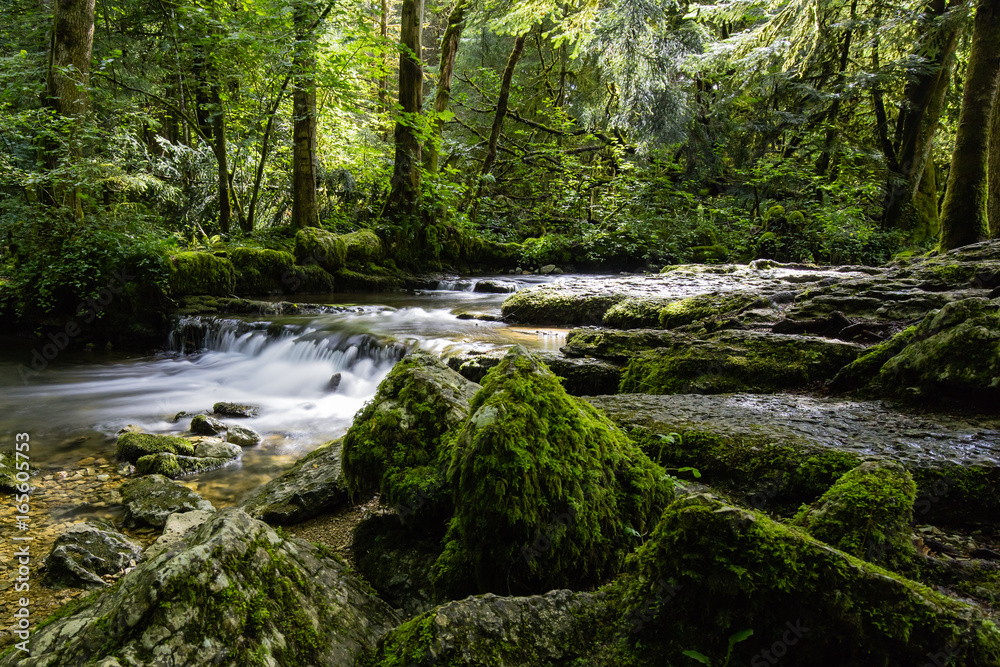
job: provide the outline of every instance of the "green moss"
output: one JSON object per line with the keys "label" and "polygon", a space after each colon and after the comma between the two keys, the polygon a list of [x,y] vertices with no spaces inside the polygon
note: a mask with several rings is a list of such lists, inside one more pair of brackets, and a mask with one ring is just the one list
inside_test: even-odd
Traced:
{"label": "green moss", "polygon": [[300,264],[317,264],[330,273],[334,273],[345,266],[347,249],[346,244],[342,237],[324,230],[310,227],[300,230],[296,233],[294,254],[296,261]]}
{"label": "green moss", "polygon": [[287,252],[266,249],[248,248],[244,247],[230,250],[230,258],[236,270],[236,293],[243,295],[254,295],[285,291],[286,281],[290,278],[294,262],[293,256]]}
{"label": "green moss", "polygon": [[908,571],[916,554],[910,539],[910,531],[917,488],[911,475],[898,463],[885,461],[865,463],[844,475],[816,502],[801,509],[792,521],[792,525],[800,526],[818,539],[859,558],[884,565],[896,571]]}
{"label": "green moss", "polygon": [[234,293],[236,275],[232,263],[226,258],[203,252],[183,252],[170,256],[169,261],[169,273],[168,282],[174,295],[193,294],[203,294],[225,296]]}
{"label": "green moss", "polygon": [[137,473],[141,475],[160,474],[173,479],[185,475],[212,470],[235,463],[238,459],[226,459],[210,457],[198,457],[178,455],[167,452],[140,456],[135,463]]}
{"label": "green moss", "polygon": [[668,301],[661,299],[642,297],[630,297],[620,301],[607,310],[603,317],[603,322],[605,326],[623,329],[643,328],[656,327],[659,322],[660,313]]}
{"label": "green moss", "polygon": [[318,264],[300,265],[295,266],[292,271],[293,277],[286,289],[290,292],[309,293],[332,293],[335,289],[335,278]]}
{"label": "green moss", "polygon": [[194,456],[194,444],[190,441],[179,437],[132,432],[127,432],[118,437],[116,448],[116,456],[120,459],[135,463],[141,457],[161,453],[181,454],[187,456]]}
{"label": "green moss", "polygon": [[736,630],[753,630],[752,638],[737,645],[732,662],[742,665],[753,660],[765,664],[762,651],[771,651],[775,642],[783,642],[792,664],[858,667],[870,665],[922,665],[930,656],[950,651],[954,666],[995,665],[1000,661],[1000,631],[972,607],[827,546],[790,527],[774,522],[762,514],[727,506],[705,495],[680,499],[665,510],[662,519],[638,556],[639,577],[627,596],[627,606],[639,611],[667,581],[673,594],[668,604],[656,606],[636,636],[636,643],[649,660],[671,661],[696,641],[698,650],[714,657],[725,655],[728,637]]}
{"label": "green moss", "polygon": [[403,284],[401,279],[393,275],[377,275],[361,273],[344,268],[336,271],[335,276],[338,291],[386,292],[401,289]]}
{"label": "green moss", "polygon": [[438,583],[455,593],[472,591],[527,592],[594,584],[616,573],[625,553],[636,544],[634,536],[650,529],[651,522],[672,496],[672,487],[662,481],[664,474],[616,427],[590,405],[566,394],[557,377],[519,345],[488,373],[472,404],[472,412],[452,439],[448,476],[453,485],[455,512],[445,539],[445,550],[435,567]]}
{"label": "green moss", "polygon": [[378,236],[370,230],[365,229],[340,236],[345,246],[345,261],[350,266],[364,266],[370,263],[380,261],[383,256],[383,248],[382,243]]}
{"label": "green moss", "polygon": [[969,263],[954,263],[952,264],[935,264],[931,266],[932,273],[945,283],[955,286],[966,286],[973,281],[978,268],[977,265]]}
{"label": "green moss", "polygon": [[857,356],[858,348],[817,338],[771,334],[753,335],[748,332],[723,332],[712,339],[693,341],[674,340],[670,347],[644,352],[631,360],[623,373],[620,388],[621,393],[651,393],[655,394],[748,392],[765,393],[805,387],[828,380],[841,368]]}
{"label": "green moss", "polygon": [[671,302],[660,310],[658,320],[661,327],[667,329],[671,329],[698,321],[726,316],[734,316],[754,303],[758,299],[754,295],[743,293],[733,293],[720,295],[704,294]]}
{"label": "green moss", "polygon": [[888,339],[874,346],[838,372],[830,383],[831,390],[838,392],[845,392],[860,389],[875,379],[881,369],[887,361],[901,352],[912,339],[917,327],[914,325],[903,330]]}
{"label": "green moss", "polygon": [[438,467],[442,438],[466,416],[475,385],[471,384],[449,368],[435,355],[420,352],[409,355],[396,364],[379,386],[376,396],[357,416],[344,438],[343,469],[349,491],[356,497],[362,497],[379,490],[384,503],[414,510],[419,507],[419,516],[431,520],[445,520],[451,510],[451,498],[443,478],[443,468]]}
{"label": "green moss", "polygon": [[626,295],[599,293],[580,295],[560,291],[556,288],[543,287],[538,289],[522,290],[511,295],[501,305],[501,314],[505,322],[538,324],[593,325],[602,323],[605,315],[614,305],[626,299]]}

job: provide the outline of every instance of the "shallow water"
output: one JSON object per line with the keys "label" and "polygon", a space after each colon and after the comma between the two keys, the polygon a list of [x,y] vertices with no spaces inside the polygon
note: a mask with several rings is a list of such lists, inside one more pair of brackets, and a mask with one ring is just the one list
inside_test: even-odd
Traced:
{"label": "shallow water", "polygon": [[[472,312],[496,315],[506,295],[442,290],[378,295],[315,295],[303,301],[344,305],[319,314],[186,319],[182,324],[197,331],[196,350],[182,343],[182,336],[176,335],[154,356],[68,353],[59,356],[45,370],[23,382],[17,367],[30,365],[31,346],[9,345],[0,356],[0,447],[9,448],[15,432],[31,433],[32,463],[45,471],[73,469],[83,457],[112,458],[116,431],[131,423],[154,433],[181,433],[187,430],[191,417],[173,421],[178,412],[207,413],[218,400],[259,405],[259,417],[240,421],[264,435],[263,444],[245,450],[241,463],[183,479],[218,505],[234,504],[240,496],[276,475],[319,444],[344,434],[357,411],[374,395],[377,385],[406,350],[418,348],[446,355],[474,349],[489,350],[520,343],[534,349],[555,350],[565,342],[565,331],[508,326],[501,323],[457,318],[460,313]],[[335,372],[341,375],[340,387],[333,393],[326,388]]]}

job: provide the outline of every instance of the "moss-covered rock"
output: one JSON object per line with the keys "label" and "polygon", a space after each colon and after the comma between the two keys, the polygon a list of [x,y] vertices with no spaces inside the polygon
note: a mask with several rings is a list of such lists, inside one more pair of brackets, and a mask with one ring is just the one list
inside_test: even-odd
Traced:
{"label": "moss-covered rock", "polygon": [[168,279],[171,291],[175,295],[207,295],[226,296],[234,293],[236,277],[235,270],[229,259],[204,252],[182,252],[169,257],[168,267],[169,273]]}
{"label": "moss-covered rock", "polygon": [[372,663],[373,667],[431,667],[435,665],[460,665],[470,667],[533,667],[563,665],[623,665],[628,663],[604,662],[595,650],[594,629],[598,622],[611,623],[615,620],[605,613],[595,594],[559,590],[531,597],[500,597],[488,594],[445,604],[400,626],[386,637]]}
{"label": "moss-covered rock", "polygon": [[677,300],[665,305],[658,313],[658,323],[661,328],[672,329],[695,322],[728,316],[733,317],[748,308],[759,299],[756,295],[740,292],[721,294],[704,294]]}
{"label": "moss-covered rock", "polygon": [[841,368],[856,358],[863,348],[855,344],[815,337],[772,334],[748,331],[724,331],[706,338],[696,339],[679,336],[669,340],[669,346],[642,353],[631,360],[623,373],[620,391],[648,393],[687,393],[772,392],[796,388],[803,388],[830,380]]}
{"label": "moss-covered rock", "polygon": [[916,486],[910,473],[895,461],[869,461],[842,476],[818,501],[801,509],[791,523],[804,529],[818,539],[856,557],[886,566],[893,570],[905,572],[909,570],[916,553],[910,538],[916,492]]}
{"label": "moss-covered rock", "polygon": [[358,231],[340,236],[345,246],[345,261],[348,266],[357,266],[362,267],[373,262],[377,263],[382,259],[384,252],[381,240],[372,230],[363,229]]}
{"label": "moss-covered rock", "polygon": [[193,511],[211,511],[215,509],[212,504],[188,488],[161,475],[149,475],[143,477],[127,480],[119,489],[125,509],[124,523],[128,526],[142,526],[163,527],[171,514]]}
{"label": "moss-covered rock", "polygon": [[289,470],[253,491],[240,505],[251,516],[273,524],[295,524],[327,511],[335,509],[348,499],[347,486],[342,473],[341,463],[342,451],[342,438],[322,445],[298,462]]}
{"label": "moss-covered rock", "polygon": [[[622,369],[619,365],[598,359],[571,357],[551,352],[539,352],[535,354],[556,375],[562,379],[563,386],[569,394],[576,396],[586,396],[612,393],[616,392],[621,380]],[[482,353],[461,354],[449,358],[447,362],[449,366],[473,382],[481,382],[489,370],[501,362],[502,352]]]}
{"label": "moss-covered rock", "polygon": [[137,462],[140,457],[162,453],[178,454],[186,456],[194,456],[194,442],[178,437],[135,432],[126,432],[118,437],[116,448],[116,455],[119,459],[133,463]]}
{"label": "moss-covered rock", "polygon": [[847,392],[861,389],[867,385],[875,379],[887,361],[901,352],[912,339],[917,326],[911,326],[899,332],[883,342],[877,344],[839,371],[830,382],[830,390],[837,392]]}
{"label": "moss-covered rock", "polygon": [[45,582],[48,587],[103,588],[109,584],[103,577],[120,573],[140,560],[143,548],[117,531],[109,523],[90,521],[72,525],[56,538],[53,548],[45,559]]}
{"label": "moss-covered rock", "polygon": [[221,421],[213,417],[204,414],[200,414],[193,417],[188,430],[200,435],[212,436],[226,433],[227,426]]}
{"label": "moss-covered rock", "polygon": [[395,275],[385,274],[379,274],[374,272],[375,267],[369,265],[364,273],[346,268],[340,269],[334,273],[338,291],[343,292],[359,291],[366,292],[381,292],[394,291],[402,288],[403,282],[401,278]]}
{"label": "moss-covered rock", "polygon": [[116,587],[109,589],[32,633],[30,657],[16,651],[0,659],[0,666],[144,665],[172,664],[190,667],[268,665],[297,666],[315,665],[354,666],[365,651],[373,651],[379,638],[399,623],[392,610],[342,564],[305,540],[282,538],[266,525],[235,508],[223,510],[169,548],[126,575]]}
{"label": "moss-covered rock", "polygon": [[627,297],[611,306],[604,314],[602,322],[606,326],[621,329],[654,328],[658,326],[661,311],[673,300],[651,297]]}
{"label": "moss-covered rock", "polygon": [[448,475],[453,488],[455,511],[447,532],[445,551],[436,566],[439,583],[454,593],[474,591],[544,591],[555,587],[592,585],[616,574],[625,553],[635,546],[635,536],[648,530],[661,508],[672,498],[672,486],[663,482],[663,472],[629,441],[625,434],[591,406],[567,394],[551,371],[518,345],[486,377],[471,405],[472,412],[449,442],[451,452]]}
{"label": "moss-covered rock", "polygon": [[908,345],[898,354],[883,365],[878,379],[886,394],[900,398],[943,403],[950,402],[988,406],[994,409],[1000,396],[1000,305],[984,298],[971,298],[946,304],[940,311],[930,314],[921,322]]}
{"label": "moss-covered rock", "polygon": [[172,478],[213,470],[235,463],[240,459],[236,457],[229,457],[225,458],[177,455],[169,452],[156,453],[139,457],[135,462],[136,472],[140,475],[161,475]]}
{"label": "moss-covered rock", "polygon": [[285,291],[295,262],[291,253],[275,250],[243,247],[230,250],[229,256],[236,273],[235,290],[239,295],[257,295]]}
{"label": "moss-covered rock", "polygon": [[344,438],[343,457],[344,476],[351,493],[359,497],[381,490],[383,502],[412,510],[412,518],[445,519],[450,507],[450,498],[439,462],[442,438],[467,416],[471,399],[480,388],[446,366],[436,355],[418,351],[399,361],[381,383],[375,397],[357,416]]}
{"label": "moss-covered rock", "polygon": [[320,293],[325,294],[335,292],[335,278],[318,264],[296,265],[292,271],[292,277],[285,290],[292,293]]}
{"label": "moss-covered rock", "polygon": [[729,646],[729,639],[736,631],[752,631],[753,635],[736,645],[730,661],[740,664],[770,664],[776,656],[788,665],[841,665],[849,667],[876,665],[922,665],[932,656],[944,655],[946,664],[969,667],[1000,664],[1000,632],[978,609],[827,546],[790,527],[775,522],[761,514],[733,507],[707,496],[692,496],[677,501],[668,508],[638,557],[639,582],[630,590],[627,607],[641,609],[660,596],[665,584],[671,592],[669,602],[657,605],[633,636],[645,660],[674,661],[681,651],[693,649],[721,661]]}
{"label": "moss-covered rock", "polygon": [[600,325],[609,309],[626,298],[625,294],[610,294],[599,291],[581,294],[563,291],[553,286],[545,286],[540,288],[516,292],[505,300],[500,308],[504,322],[521,323],[563,325]]}
{"label": "moss-covered rock", "polygon": [[297,232],[295,238],[294,256],[297,263],[305,265],[310,264],[316,264],[332,274],[345,266],[346,260],[347,247],[342,237],[319,228],[309,227]]}

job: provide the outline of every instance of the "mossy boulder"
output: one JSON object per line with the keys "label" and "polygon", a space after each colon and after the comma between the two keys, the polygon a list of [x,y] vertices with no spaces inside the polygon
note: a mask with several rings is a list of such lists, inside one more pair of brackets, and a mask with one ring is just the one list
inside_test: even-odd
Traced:
{"label": "mossy boulder", "polygon": [[909,344],[898,354],[883,365],[878,379],[886,394],[900,398],[926,402],[970,404],[984,406],[994,409],[1000,396],[1000,305],[985,298],[971,298],[947,304],[937,312],[929,314],[918,326]]}
{"label": "mossy boulder", "polygon": [[275,250],[243,247],[230,250],[229,256],[236,273],[235,290],[239,295],[259,295],[285,291],[291,277],[295,260],[291,253]]}
{"label": "mossy boulder", "polygon": [[297,232],[295,238],[294,256],[297,263],[304,265],[311,264],[318,265],[331,274],[344,267],[346,263],[347,246],[342,237],[319,228],[309,227]]}
{"label": "mossy boulder", "polygon": [[327,294],[335,291],[335,278],[322,267],[317,264],[309,264],[307,265],[298,265],[293,268],[292,277],[286,288],[287,293],[318,293]]}
{"label": "mossy boulder", "polygon": [[143,477],[127,480],[119,489],[125,509],[124,523],[128,526],[142,526],[163,527],[171,514],[198,510],[207,511],[215,510],[211,503],[186,487],[162,475],[149,475]]}
{"label": "mossy boulder", "polygon": [[204,414],[200,414],[193,417],[188,430],[200,435],[212,436],[225,433],[227,426],[221,421],[213,417]]}
{"label": "mossy boulder", "polygon": [[631,615],[657,602],[633,636],[646,661],[673,661],[681,651],[694,649],[720,662],[727,653],[730,637],[737,631],[752,631],[752,636],[736,645],[730,661],[739,664],[770,664],[776,656],[788,665],[841,665],[849,667],[876,665],[923,665],[930,656],[945,655],[947,664],[969,667],[1000,664],[1000,631],[980,610],[823,544],[794,528],[777,523],[762,514],[730,506],[712,497],[700,495],[682,498],[670,506],[637,557],[638,580],[627,597]]}
{"label": "mossy boulder", "polygon": [[621,329],[654,328],[658,326],[660,313],[672,300],[668,299],[649,297],[627,297],[611,306],[603,315],[603,322],[604,326]]}
{"label": "mossy boulder", "polygon": [[892,358],[898,354],[908,345],[916,331],[918,327],[912,326],[897,333],[888,339],[875,345],[849,364],[836,373],[830,383],[830,390],[837,392],[847,392],[862,389],[876,378],[884,365]]}
{"label": "mossy boulder", "polygon": [[739,392],[762,393],[805,388],[830,380],[840,369],[855,359],[864,348],[856,344],[808,336],[783,335],[749,331],[724,331],[708,337],[696,339],[681,335],[666,341],[668,346],[641,353],[630,361],[623,374],[620,389],[624,393],[724,393]]}
{"label": "mossy boulder", "polygon": [[283,538],[262,522],[254,520],[237,508],[222,511],[169,547],[122,578],[119,585],[83,602],[69,613],[32,632],[30,658],[17,651],[0,658],[0,665],[147,665],[172,664],[190,667],[264,665],[309,665],[354,666],[365,652],[375,650],[377,640],[400,622],[390,608],[380,600],[340,562],[305,540]]}
{"label": "mossy boulder", "polygon": [[565,291],[555,286],[544,286],[539,288],[524,290],[515,293],[506,299],[501,306],[501,314],[504,322],[559,325],[597,325],[602,323],[606,313],[616,304],[627,298],[625,294],[611,294],[599,290],[583,293],[572,291]]}
{"label": "mossy boulder", "polygon": [[236,279],[235,269],[229,259],[204,252],[182,252],[169,257],[168,266],[169,273],[168,278],[171,291],[174,295],[206,295],[225,296],[232,295],[235,289]]}
{"label": "mossy boulder", "polygon": [[119,436],[116,445],[116,456],[121,460],[136,463],[141,457],[163,453],[178,454],[185,456],[194,456],[194,443],[183,438],[172,436],[160,435],[137,432],[126,432]]}
{"label": "mossy boulder", "polygon": [[362,267],[370,263],[379,262],[383,257],[384,252],[381,240],[373,231],[364,229],[340,236],[345,246],[345,260],[347,265]]}
{"label": "mossy boulder", "polygon": [[665,305],[658,313],[658,323],[661,328],[672,329],[692,323],[727,316],[734,317],[755,303],[759,298],[755,295],[747,293],[738,292],[723,294],[703,294],[673,301]]}
{"label": "mossy boulder", "polygon": [[450,429],[456,428],[469,413],[470,402],[479,387],[449,368],[435,355],[417,350],[398,362],[381,383],[374,398],[357,416],[344,438],[343,455],[344,476],[351,493],[357,498],[380,490],[383,502],[400,508],[408,518],[446,519],[450,506],[450,497],[439,462],[442,439]]}
{"label": "mossy boulder", "polygon": [[237,462],[239,457],[228,456],[224,458],[214,457],[176,455],[168,452],[140,456],[135,463],[137,475],[160,475],[173,478],[217,469]]}
{"label": "mossy boulder", "polygon": [[240,505],[249,515],[272,524],[294,524],[336,508],[348,500],[347,486],[342,473],[341,461],[342,453],[342,438],[322,445],[295,464],[292,468],[255,490]]}
{"label": "mossy boulder", "polygon": [[341,268],[334,274],[338,291],[343,292],[357,291],[362,292],[381,292],[394,291],[402,288],[403,280],[396,275],[375,272],[379,268],[369,265],[364,273],[348,268]]}
{"label": "mossy boulder", "polygon": [[914,504],[916,497],[916,486],[910,473],[896,461],[869,461],[845,474],[816,502],[801,509],[791,523],[804,529],[814,537],[858,558],[884,565],[894,570],[905,572],[910,569],[916,553],[910,538]]}
{"label": "mossy boulder", "polygon": [[448,444],[451,452],[448,473],[456,509],[445,539],[445,550],[436,566],[438,583],[456,594],[471,592],[536,592],[558,587],[593,585],[616,574],[626,553],[636,545],[636,537],[649,529],[662,507],[672,499],[673,487],[663,482],[664,474],[618,428],[588,404],[567,394],[556,377],[521,346],[515,346],[487,376],[472,402],[470,414]]}

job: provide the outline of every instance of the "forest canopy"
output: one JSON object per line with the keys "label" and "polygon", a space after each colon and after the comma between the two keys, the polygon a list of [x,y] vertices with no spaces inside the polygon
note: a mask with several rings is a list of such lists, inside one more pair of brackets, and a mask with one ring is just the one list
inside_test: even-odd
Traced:
{"label": "forest canopy", "polygon": [[1000,233],[1000,11],[995,0],[724,0],[702,3],[659,0],[381,0],[375,3],[334,0],[8,0],[0,9],[0,212],[4,286],[20,307],[53,307],[57,284],[86,294],[121,263],[165,276],[163,257],[186,250],[262,247],[289,250],[296,230],[318,226],[339,234],[369,228],[387,245],[389,269],[532,267],[555,262],[581,270],[655,268],[671,263],[741,261],[762,257],[791,262],[882,263],[898,253],[956,247]]}

